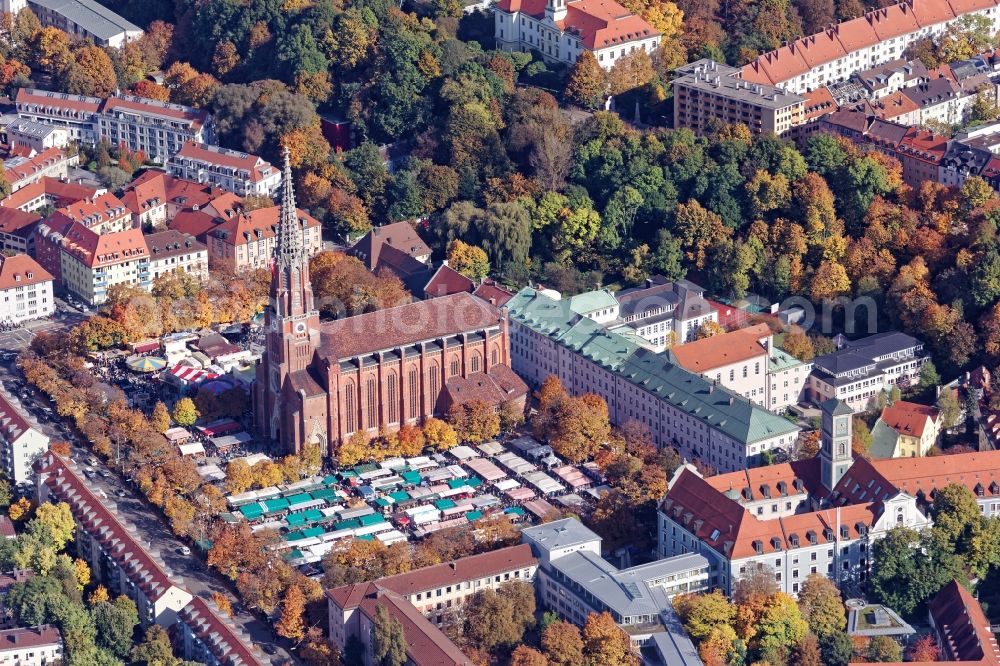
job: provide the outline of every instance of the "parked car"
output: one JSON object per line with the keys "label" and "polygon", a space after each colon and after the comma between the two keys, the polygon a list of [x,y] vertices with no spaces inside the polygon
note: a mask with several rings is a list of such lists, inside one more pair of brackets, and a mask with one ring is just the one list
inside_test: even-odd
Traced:
{"label": "parked car", "polygon": [[177,549],[177,552],[182,555],[187,556],[191,555],[191,551],[189,547],[185,546],[181,546],[181,547]]}

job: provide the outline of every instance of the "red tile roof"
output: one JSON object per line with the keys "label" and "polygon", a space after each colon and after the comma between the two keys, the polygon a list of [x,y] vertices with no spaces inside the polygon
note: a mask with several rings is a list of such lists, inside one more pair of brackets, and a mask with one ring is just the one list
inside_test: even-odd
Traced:
{"label": "red tile roof", "polygon": [[109,192],[103,194],[96,198],[81,200],[60,208],[55,212],[75,221],[80,222],[91,228],[109,222],[118,221],[129,214],[129,208],[117,197]]}
{"label": "red tile roof", "polygon": [[498,284],[492,280],[487,278],[472,294],[498,307],[505,305],[515,294]]}
{"label": "red tile roof", "polygon": [[947,149],[948,138],[934,133],[930,131],[917,128],[910,128],[897,147],[897,151],[914,158],[929,162],[937,163],[942,160]]}
{"label": "red tile roof", "polygon": [[130,532],[91,491],[89,483],[79,477],[66,461],[49,451],[41,460],[38,466],[39,473],[44,475],[44,483],[55,498],[68,504],[77,524],[100,543],[102,550],[124,570],[131,581],[137,585],[148,599],[155,602],[175,586],[163,569],[135,539]]}
{"label": "red tile roof", "polygon": [[936,630],[943,637],[942,657],[992,666],[1000,666],[1000,651],[995,634],[990,630],[990,624],[978,602],[965,587],[953,580],[946,585],[930,603],[928,608]]}
{"label": "red tile roof", "polygon": [[825,86],[803,94],[806,99],[805,106],[805,120],[812,120],[837,110],[839,106],[827,87]]}
{"label": "red tile roof", "polygon": [[21,163],[13,166],[5,165],[5,171],[9,182],[14,185],[23,180],[30,178],[42,170],[50,167],[68,159],[65,153],[59,148],[54,147],[48,149]]}
{"label": "red tile roof", "polygon": [[841,503],[881,500],[900,491],[930,502],[934,490],[939,490],[952,483],[963,485],[975,494],[990,497],[1000,497],[1000,451],[986,451],[945,456],[870,460],[857,458],[835,489],[836,499]]}
{"label": "red tile roof", "polygon": [[169,222],[169,228],[192,236],[203,242],[205,241],[208,233],[217,226],[219,218],[203,211],[190,211],[186,210],[180,212],[175,215],[174,219]]}
{"label": "red tile roof", "polygon": [[880,417],[882,421],[902,435],[921,437],[928,422],[936,422],[939,414],[938,408],[900,400],[885,408]]}
{"label": "red tile roof", "polygon": [[371,272],[378,266],[382,249],[390,246],[398,249],[412,257],[430,256],[431,250],[419,236],[411,224],[403,221],[374,228],[350,248],[348,254],[359,258]]}
{"label": "red tile roof", "polygon": [[834,31],[829,30],[796,40],[792,45],[797,50],[802,58],[810,68],[832,61],[847,55],[847,52]]}
{"label": "red tile roof", "polygon": [[836,25],[833,30],[848,54],[863,48],[872,46],[878,43],[879,39],[873,27],[864,15]]}
{"label": "red tile roof", "polygon": [[115,96],[105,99],[101,106],[101,113],[112,113],[118,110],[133,113],[138,113],[146,115],[164,117],[187,122],[196,130],[202,126],[208,117],[208,112],[203,109],[196,109],[191,107],[132,96]]}
{"label": "red tile roof", "polygon": [[499,309],[465,292],[408,304],[324,323],[321,330],[321,347],[323,355],[330,359],[348,359],[359,355],[467,332],[500,325],[502,317]]}
{"label": "red tile roof", "polygon": [[262,666],[271,662],[265,657],[260,656],[250,637],[241,634],[228,623],[224,621],[210,604],[200,597],[194,597],[191,602],[180,611],[179,618],[200,641],[205,645],[218,662],[224,666]]}
{"label": "red tile roof", "polygon": [[50,274],[31,257],[25,254],[20,254],[8,257],[0,257],[0,291],[16,287],[23,287],[53,280],[53,276]]}
{"label": "red tile roof", "polygon": [[13,538],[17,535],[12,520],[7,515],[2,515],[0,518],[0,536],[7,538]]}
{"label": "red tile roof", "polygon": [[11,401],[10,396],[0,389],[0,438],[8,444],[12,443],[33,427],[19,407],[15,406]]}
{"label": "red tile roof", "polygon": [[[245,213],[236,214],[216,225],[212,233],[217,238],[221,238],[234,245],[243,245],[259,238],[270,238],[275,236],[280,214],[280,206],[272,206]],[[319,221],[301,209],[297,209],[297,215],[304,228],[313,228],[320,225]]]}
{"label": "red tile roof", "polygon": [[101,106],[101,98],[74,95],[31,89],[20,88],[15,100],[16,104],[31,104],[44,107],[62,108],[78,112],[91,113],[96,113]]}
{"label": "red tile roof", "polygon": [[499,405],[506,401],[515,400],[525,397],[529,391],[527,385],[507,366],[498,365],[491,367],[487,373],[479,372],[470,374],[466,376],[455,376],[448,379],[445,384],[445,392],[451,404],[464,404],[470,402],[478,401],[491,405]]}
{"label": "red tile roof", "polygon": [[475,282],[446,265],[441,265],[423,288],[424,298],[433,298],[461,292],[474,292]]}
{"label": "red tile roof", "polygon": [[675,346],[670,350],[679,365],[692,372],[703,373],[724,366],[749,360],[759,356],[766,358],[768,351],[759,339],[771,336],[772,332],[767,324],[758,324],[685,344]]}
{"label": "red tile roof", "polygon": [[258,182],[266,177],[276,173],[274,167],[260,157],[251,154],[243,153],[192,141],[186,141],[175,157],[231,168],[245,173],[252,182]]}
{"label": "red tile roof", "polygon": [[73,222],[65,232],[62,246],[64,250],[91,268],[98,268],[149,257],[147,244],[140,228],[132,228],[112,233],[98,234],[79,222]]}
{"label": "red tile roof", "polygon": [[[30,648],[37,648],[57,645],[61,646],[62,640],[59,630],[51,625],[41,625],[37,627],[0,630],[0,652],[18,651]],[[37,663],[41,662],[41,658],[37,658]]]}
{"label": "red tile roof", "polygon": [[772,465],[712,476],[705,479],[708,484],[719,492],[736,499],[742,503],[761,500],[767,497],[777,498],[781,497],[814,494],[820,491],[819,462],[818,458],[804,460]]}
{"label": "red tile roof", "polygon": [[12,235],[25,236],[30,235],[37,223],[41,221],[41,216],[36,213],[23,212],[15,208],[0,207],[0,232]]}
{"label": "red tile roof", "polygon": [[397,619],[402,625],[407,644],[407,656],[414,666],[472,666],[473,662],[460,651],[444,633],[419,613],[415,607],[396,593],[383,587],[377,582],[352,585],[348,589],[340,588],[326,593],[342,609],[359,609],[370,621],[374,620],[378,606],[382,606],[391,617]]}
{"label": "red tile roof", "polygon": [[[556,24],[560,29],[578,35],[584,46],[589,49],[601,49],[635,40],[656,36],[660,33],[640,17],[633,14],[613,0],[576,0],[566,3],[566,17]],[[497,9],[510,13],[519,12],[539,18],[544,16],[546,4],[545,0],[500,0],[497,4]]]}
{"label": "red tile roof", "polygon": [[1,202],[0,206],[7,208],[19,208],[44,195],[54,200],[54,205],[58,208],[83,199],[91,198],[97,195],[98,189],[74,183],[64,182],[54,177],[44,177],[37,182],[28,185],[11,194]]}

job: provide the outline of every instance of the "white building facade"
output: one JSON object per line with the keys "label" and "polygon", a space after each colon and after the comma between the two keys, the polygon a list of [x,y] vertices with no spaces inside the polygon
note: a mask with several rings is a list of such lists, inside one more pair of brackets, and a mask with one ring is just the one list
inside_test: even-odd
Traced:
{"label": "white building facade", "polygon": [[547,61],[573,65],[584,51],[592,51],[602,68],[609,69],[618,61],[639,49],[653,55],[661,41],[661,34],[639,16],[634,15],[613,0],[593,4],[563,0],[548,0],[544,7],[518,0],[501,0],[494,6],[495,34],[498,48],[506,51],[541,52]]}
{"label": "white building facade", "polygon": [[24,253],[9,257],[0,257],[0,322],[19,324],[28,321],[47,317],[55,313],[55,303],[53,294],[54,278],[33,259]]}
{"label": "white building facade", "polygon": [[2,449],[0,455],[6,475],[16,486],[30,482],[32,478],[32,465],[48,448],[50,440],[34,422],[30,421],[17,399],[0,389],[0,445]]}
{"label": "white building facade", "polygon": [[240,196],[256,195],[261,196],[270,196],[276,193],[281,181],[281,171],[258,156],[209,145],[188,141],[167,162],[168,171],[172,176],[201,183],[209,183]]}

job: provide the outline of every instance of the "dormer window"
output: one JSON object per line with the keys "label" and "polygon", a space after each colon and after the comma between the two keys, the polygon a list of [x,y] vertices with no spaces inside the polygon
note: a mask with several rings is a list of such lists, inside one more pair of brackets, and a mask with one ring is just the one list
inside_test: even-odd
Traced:
{"label": "dormer window", "polygon": [[791,534],[789,537],[789,542],[792,547],[795,548],[799,547],[799,538],[797,534]]}
{"label": "dormer window", "polygon": [[834,540],[834,534],[832,529],[830,528],[825,528],[824,531],[824,536],[825,540],[830,541]]}
{"label": "dormer window", "polygon": [[777,489],[779,493],[783,496],[787,496],[787,484],[783,481],[779,481],[777,484]]}
{"label": "dormer window", "polygon": [[777,537],[772,537],[771,542],[771,544],[774,550],[777,551],[781,550],[781,540]]}
{"label": "dormer window", "polygon": [[848,526],[841,526],[840,529],[840,533],[841,539],[846,539],[850,538],[850,534]]}
{"label": "dormer window", "polygon": [[809,543],[814,545],[818,543],[817,535],[815,531],[809,530],[806,534],[807,539]]}
{"label": "dormer window", "polygon": [[761,487],[761,492],[763,497],[765,498],[769,498],[771,497],[770,486],[767,484],[763,484]]}
{"label": "dormer window", "polygon": [[763,554],[764,551],[763,542],[759,540],[754,540],[753,545],[754,549],[757,554]]}

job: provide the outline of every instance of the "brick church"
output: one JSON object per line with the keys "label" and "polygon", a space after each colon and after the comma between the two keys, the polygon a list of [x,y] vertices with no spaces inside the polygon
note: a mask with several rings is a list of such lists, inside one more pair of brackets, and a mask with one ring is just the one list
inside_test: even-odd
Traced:
{"label": "brick church", "polygon": [[359,430],[375,436],[381,428],[392,431],[405,424],[420,425],[427,417],[445,414],[452,404],[480,400],[497,407],[508,400],[523,406],[527,392],[526,384],[510,369],[509,333],[505,314],[490,303],[464,292],[320,324],[314,304],[307,256],[286,157],[275,261],[269,303],[265,313],[266,346],[256,372],[254,403],[257,432],[282,443],[286,451],[297,452],[307,443],[321,443],[333,456],[339,443]]}

